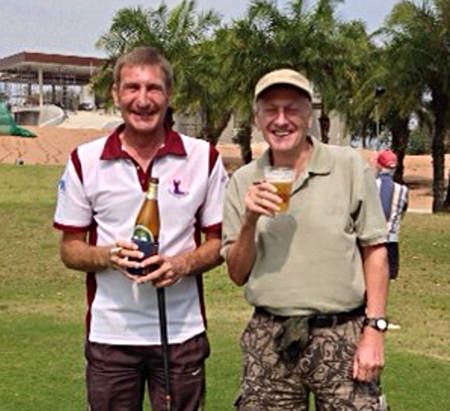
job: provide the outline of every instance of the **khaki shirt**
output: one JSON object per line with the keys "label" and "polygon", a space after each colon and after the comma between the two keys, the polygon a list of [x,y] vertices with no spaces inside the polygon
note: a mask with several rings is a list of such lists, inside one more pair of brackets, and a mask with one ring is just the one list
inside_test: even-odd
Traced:
{"label": "khaki shirt", "polygon": [[[263,307],[274,314],[287,316],[348,311],[364,303],[365,286],[360,246],[365,247],[385,243],[386,227],[373,172],[363,158],[351,148],[326,145],[311,137],[313,152],[306,171],[295,180],[288,212],[274,217],[261,216],[258,221],[255,237],[257,256],[245,289],[245,297],[251,305]],[[262,180],[264,166],[271,162],[268,149],[259,159],[237,170],[233,175],[228,186],[224,208],[222,254],[226,260],[228,247],[237,239],[245,209],[244,196],[249,186],[255,181]]]}

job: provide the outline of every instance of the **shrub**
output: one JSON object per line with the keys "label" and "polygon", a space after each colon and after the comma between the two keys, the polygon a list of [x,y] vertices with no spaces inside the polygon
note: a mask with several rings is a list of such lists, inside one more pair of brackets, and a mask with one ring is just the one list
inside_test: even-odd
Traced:
{"label": "shrub", "polygon": [[406,154],[414,155],[427,154],[431,154],[431,138],[421,130],[413,130],[411,133],[406,151]]}

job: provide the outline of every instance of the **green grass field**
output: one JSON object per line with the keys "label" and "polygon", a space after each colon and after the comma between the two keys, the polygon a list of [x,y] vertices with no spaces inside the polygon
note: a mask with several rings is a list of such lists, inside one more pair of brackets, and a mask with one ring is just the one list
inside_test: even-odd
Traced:
{"label": "green grass field", "polygon": [[[0,247],[1,251],[0,280],[0,411],[77,411],[85,409],[83,344],[84,334],[84,274],[66,270],[59,261],[58,250],[59,233],[51,228],[57,182],[63,168],[47,166],[16,166],[0,165]],[[446,411],[450,406],[450,216],[408,214],[404,220],[401,247],[401,270],[399,280],[392,284],[389,311],[392,322],[402,325],[400,330],[390,331],[387,335],[387,364],[383,380],[392,411]],[[207,411],[224,411],[233,409],[232,404],[238,389],[240,366],[239,335],[250,314],[250,309],[242,298],[242,290],[230,284],[223,266],[205,275],[205,284],[212,354],[207,366],[208,384]]]}

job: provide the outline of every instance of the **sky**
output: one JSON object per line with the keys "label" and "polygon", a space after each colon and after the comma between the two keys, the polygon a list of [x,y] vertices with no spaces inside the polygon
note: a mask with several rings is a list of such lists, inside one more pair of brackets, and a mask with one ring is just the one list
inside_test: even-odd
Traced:
{"label": "sky", "polygon": [[[162,2],[158,0],[6,0],[1,0],[0,35],[0,58],[24,51],[35,51],[48,53],[100,57],[105,57],[103,51],[95,49],[95,44],[99,37],[108,31],[113,17],[120,8],[142,6],[146,8],[155,8]],[[399,0],[346,0],[337,9],[337,17],[343,20],[359,19],[364,21],[369,32],[379,27],[392,8]],[[213,9],[220,13],[226,21],[244,16],[250,1],[236,0],[197,0],[197,10]],[[279,8],[283,9],[288,4],[288,0],[276,0]],[[165,2],[169,8],[179,3],[179,0],[166,0]],[[307,5],[312,6],[315,0],[308,0]]]}

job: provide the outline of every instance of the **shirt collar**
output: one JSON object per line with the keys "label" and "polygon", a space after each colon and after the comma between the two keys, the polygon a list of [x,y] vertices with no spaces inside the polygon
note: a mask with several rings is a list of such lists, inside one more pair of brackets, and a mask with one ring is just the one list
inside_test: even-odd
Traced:
{"label": "shirt collar", "polygon": [[[313,150],[312,155],[308,163],[307,171],[311,174],[329,174],[332,168],[333,162],[332,158],[329,152],[323,143],[319,142],[315,137],[309,136],[307,137],[313,145]],[[269,147],[257,161],[258,163],[258,168],[263,169],[267,165],[271,165],[271,151]]]}
{"label": "shirt collar", "polygon": [[[122,143],[120,139],[120,133],[125,129],[125,124],[121,124],[109,135],[100,158],[103,160],[112,160],[130,158],[130,156],[122,147]],[[181,138],[180,134],[171,129],[166,131],[165,141],[156,154],[156,158],[171,155],[179,156],[183,157],[187,155],[183,142]]]}

